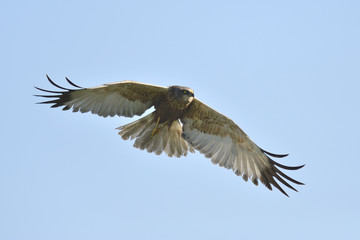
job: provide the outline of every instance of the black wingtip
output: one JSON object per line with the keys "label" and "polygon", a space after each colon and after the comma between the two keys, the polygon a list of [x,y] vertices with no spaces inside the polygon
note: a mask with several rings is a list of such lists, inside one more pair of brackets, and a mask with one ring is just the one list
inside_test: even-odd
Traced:
{"label": "black wingtip", "polygon": [[295,166],[286,166],[274,161],[270,159],[270,162],[275,165],[283,169],[290,170],[296,170],[300,169],[306,165],[304,164],[305,165]]}
{"label": "black wingtip", "polygon": [[83,89],[83,87],[81,87],[75,84],[66,77],[65,78],[69,84],[75,87]]}
{"label": "black wingtip", "polygon": [[275,154],[267,151],[261,148],[259,149],[264,153],[265,153],[270,156],[278,158],[280,158],[286,157],[290,154]]}
{"label": "black wingtip", "polygon": [[71,91],[71,89],[65,88],[60,86],[51,80],[51,79],[46,73],[46,76],[49,82],[56,87],[64,90]]}
{"label": "black wingtip", "polygon": [[51,93],[55,93],[60,94],[64,92],[56,91],[47,90],[37,87],[33,87],[36,88],[38,90],[45,92]]}

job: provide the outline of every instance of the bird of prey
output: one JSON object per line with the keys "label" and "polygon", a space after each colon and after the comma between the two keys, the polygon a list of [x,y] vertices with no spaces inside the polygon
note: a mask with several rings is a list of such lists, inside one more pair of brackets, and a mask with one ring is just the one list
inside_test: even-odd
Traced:
{"label": "bird of prey", "polygon": [[249,178],[256,186],[260,180],[271,191],[273,186],[288,196],[279,183],[295,191],[298,191],[286,181],[301,185],[304,184],[284,174],[279,168],[290,170],[296,170],[305,166],[286,166],[274,161],[269,157],[281,158],[287,156],[268,152],[259,147],[230,119],[206,105],[194,97],[194,91],[187,87],[177,86],[163,87],[131,81],[124,81],[106,84],[98,87],[84,88],[78,86],[66,78],[67,82],[75,88],[73,89],[65,88],[56,84],[47,76],[48,82],[63,91],[53,91],[35,87],[35,88],[51,95],[34,95],[39,97],[50,98],[49,101],[39,102],[43,104],[52,104],[51,108],[60,107],[64,110],[72,109],[73,112],[89,112],[104,117],[119,115],[118,116],[132,117],[136,115],[142,115],[147,109],[154,107],[154,111],[138,120],[118,128],[119,134],[124,140],[135,139],[134,147],[159,155],[163,152],[170,157],[186,156],[189,152],[193,153],[197,150],[214,163],[227,169],[232,169],[236,175],[241,176],[246,182]]}

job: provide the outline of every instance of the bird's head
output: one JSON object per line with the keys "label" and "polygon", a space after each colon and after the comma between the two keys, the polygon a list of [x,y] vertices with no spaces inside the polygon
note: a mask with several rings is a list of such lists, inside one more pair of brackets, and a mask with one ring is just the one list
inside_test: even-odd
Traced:
{"label": "bird's head", "polygon": [[194,97],[194,91],[191,89],[187,87],[179,86],[172,86],[170,87],[169,88],[169,96],[172,103],[178,105],[179,107],[182,106],[186,107],[187,106],[193,101]]}

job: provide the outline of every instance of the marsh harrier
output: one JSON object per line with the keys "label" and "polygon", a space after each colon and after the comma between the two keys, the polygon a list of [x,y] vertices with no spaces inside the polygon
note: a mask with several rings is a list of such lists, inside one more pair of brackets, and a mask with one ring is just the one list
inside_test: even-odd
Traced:
{"label": "marsh harrier", "polygon": [[38,89],[51,95],[34,95],[40,97],[52,99],[40,103],[50,104],[54,107],[61,107],[65,110],[72,109],[73,112],[89,112],[104,117],[119,115],[118,116],[132,117],[136,115],[142,115],[147,109],[154,107],[154,111],[145,117],[118,128],[119,134],[124,140],[135,139],[134,147],[158,154],[164,153],[171,157],[185,156],[190,152],[197,150],[216,164],[227,169],[231,169],[246,181],[250,179],[257,186],[259,180],[270,190],[275,187],[288,196],[279,184],[280,183],[293,190],[298,191],[286,181],[301,185],[304,184],[284,174],[279,168],[290,170],[297,170],[304,166],[285,166],[274,161],[269,157],[281,158],[287,156],[268,152],[259,147],[230,119],[206,105],[194,97],[194,91],[187,87],[177,86],[163,87],[131,81],[127,81],[105,84],[99,87],[87,88],[80,87],[66,78],[67,82],[75,88],[70,89],[59,86],[47,76],[50,83],[63,91],[52,91],[35,87]]}

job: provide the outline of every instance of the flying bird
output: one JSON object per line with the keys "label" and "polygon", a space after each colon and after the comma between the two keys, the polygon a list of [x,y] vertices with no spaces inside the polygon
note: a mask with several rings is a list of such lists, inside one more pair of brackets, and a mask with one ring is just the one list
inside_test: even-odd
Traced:
{"label": "flying bird", "polygon": [[288,196],[279,183],[295,191],[298,191],[286,181],[300,185],[304,184],[284,174],[279,168],[287,170],[297,170],[305,166],[286,166],[274,161],[269,157],[282,158],[289,154],[274,154],[264,150],[256,145],[232,120],[206,105],[194,97],[194,91],[188,87],[178,86],[163,87],[131,81],[122,81],[91,88],[83,88],[66,79],[73,89],[65,88],[56,84],[47,76],[48,81],[62,91],[53,91],[35,87],[35,88],[51,95],[34,95],[38,97],[50,98],[40,104],[51,104],[52,108],[60,107],[64,110],[70,110],[83,113],[88,112],[104,117],[122,116],[129,117],[136,115],[142,115],[147,109],[154,107],[154,111],[148,115],[128,124],[118,128],[119,134],[124,140],[135,139],[134,147],[159,155],[163,152],[170,157],[177,157],[186,156],[189,152],[193,153],[197,150],[214,163],[227,169],[232,169],[236,175],[241,176],[247,182],[249,178],[256,186],[260,180],[271,191],[273,186]]}

